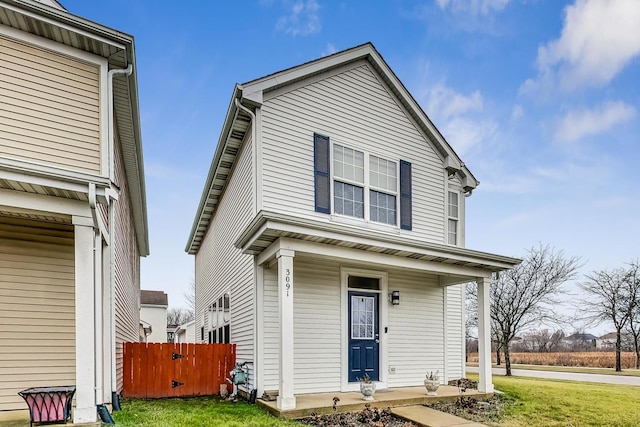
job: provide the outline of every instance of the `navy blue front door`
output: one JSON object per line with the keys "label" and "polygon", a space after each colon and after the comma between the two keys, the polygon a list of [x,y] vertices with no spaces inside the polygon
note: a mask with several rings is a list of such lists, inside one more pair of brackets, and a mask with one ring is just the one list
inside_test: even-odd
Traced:
{"label": "navy blue front door", "polygon": [[358,378],[362,378],[366,374],[374,381],[379,381],[379,327],[378,294],[356,291],[349,291],[348,295],[349,301],[349,324],[348,328],[349,338],[349,382],[355,382]]}

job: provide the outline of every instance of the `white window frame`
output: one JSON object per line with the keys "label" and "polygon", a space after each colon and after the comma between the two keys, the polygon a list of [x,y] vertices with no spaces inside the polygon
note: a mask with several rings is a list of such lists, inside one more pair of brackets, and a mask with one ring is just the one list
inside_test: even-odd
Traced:
{"label": "white window frame", "polygon": [[[340,141],[334,141],[332,138],[330,152],[330,192],[331,214],[333,218],[337,218],[356,221],[383,227],[400,229],[400,161],[397,159],[392,159],[386,156],[376,154],[352,145],[345,144]],[[334,163],[334,148],[336,145],[356,151],[362,152],[364,157],[364,179],[362,183],[348,179],[336,177]],[[334,185],[336,181],[347,184],[363,188],[364,218],[336,213],[334,203],[335,199],[334,192]],[[370,185],[370,157],[372,156],[396,164],[396,189],[393,191],[377,186]],[[370,192],[371,190],[395,197],[395,224],[389,224],[371,220],[370,210]]]}
{"label": "white window frame", "polygon": [[[447,220],[446,231],[446,243],[450,245],[460,245],[461,239],[461,200],[462,196],[461,192],[453,189],[448,189],[446,195],[446,216]],[[451,203],[450,202],[450,198],[451,194],[455,194],[457,197],[457,216],[452,216],[450,212]],[[455,242],[453,243],[450,242],[450,236],[452,231],[450,225],[453,220],[456,224],[455,237]]]}

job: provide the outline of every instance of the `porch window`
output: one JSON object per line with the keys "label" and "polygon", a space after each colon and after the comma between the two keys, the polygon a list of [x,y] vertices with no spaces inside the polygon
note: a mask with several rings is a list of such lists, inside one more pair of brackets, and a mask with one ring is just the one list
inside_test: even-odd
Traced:
{"label": "porch window", "polygon": [[228,293],[226,293],[219,297],[217,301],[209,306],[209,319],[208,342],[211,343],[230,343],[230,297]]}

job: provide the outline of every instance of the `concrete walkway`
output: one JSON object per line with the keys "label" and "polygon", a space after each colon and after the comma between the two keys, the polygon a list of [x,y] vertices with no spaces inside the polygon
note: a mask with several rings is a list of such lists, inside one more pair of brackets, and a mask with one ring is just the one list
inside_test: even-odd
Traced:
{"label": "concrete walkway", "polygon": [[393,414],[401,418],[423,427],[487,427],[487,425],[468,420],[449,414],[445,413],[423,406],[416,406],[396,407],[391,409]]}
{"label": "concrete walkway", "polygon": [[[640,377],[632,376],[582,373],[568,372],[548,371],[524,369],[512,369],[512,376],[530,377],[550,379],[557,379],[579,381],[600,383],[624,385],[629,385],[640,386]],[[505,368],[492,368],[493,375],[505,375]],[[467,366],[467,372],[479,372],[477,367]]]}

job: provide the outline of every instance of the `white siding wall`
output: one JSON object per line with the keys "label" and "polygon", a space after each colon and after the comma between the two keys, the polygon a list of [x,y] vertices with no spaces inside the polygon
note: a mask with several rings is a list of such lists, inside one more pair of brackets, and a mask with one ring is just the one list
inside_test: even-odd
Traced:
{"label": "white siding wall", "polygon": [[132,214],[129,189],[127,184],[122,156],[119,141],[116,145],[115,162],[115,175],[116,183],[121,190],[119,199],[116,203],[114,219],[114,237],[115,302],[115,322],[117,391],[121,391],[123,380],[122,376],[123,362],[123,342],[139,342],[139,322],[140,256],[135,235],[135,228]]}
{"label": "white siding wall", "polygon": [[0,156],[91,173],[101,173],[99,70],[97,66],[88,64],[57,53],[0,36]]}
{"label": "white siding wall", "polygon": [[363,62],[351,69],[315,82],[304,85],[298,84],[295,89],[277,95],[265,101],[262,108],[263,180],[263,209],[317,218],[324,221],[329,221],[329,215],[314,213],[313,138],[314,131],[329,136],[333,141],[396,161],[405,160],[412,163],[413,183],[413,231],[400,231],[404,236],[440,243],[444,242],[445,235],[444,206],[445,181],[442,161],[431,146],[423,137],[369,67]]}
{"label": "white siding wall", "polygon": [[203,325],[202,320],[208,306],[217,300],[225,292],[230,292],[231,330],[231,342],[237,344],[237,361],[253,361],[254,260],[252,255],[245,255],[234,247],[235,240],[254,216],[253,200],[251,141],[249,137],[240,150],[235,167],[199,250],[195,257],[196,269],[196,342],[200,342],[200,329]]}
{"label": "white siding wall", "polygon": [[167,342],[167,306],[145,305],[141,305],[140,310],[140,319],[145,322],[151,325],[152,329],[151,333],[147,338],[147,342],[152,343],[163,343]]}
{"label": "white siding wall", "polygon": [[454,285],[446,288],[447,296],[446,317],[447,315],[447,368],[448,380],[461,378],[464,375],[462,371],[463,367],[465,351],[463,342],[464,338],[464,315],[463,311],[464,285]]}
{"label": "white siding wall", "polygon": [[71,226],[0,217],[0,420],[4,411],[21,410],[26,408],[24,401],[17,395],[18,391],[31,387],[75,384],[75,295],[73,230]]}
{"label": "white siding wall", "polygon": [[[340,390],[342,364],[340,351],[341,335],[340,262],[296,257],[294,261],[294,364],[295,393],[327,392]],[[395,367],[395,373],[387,375],[389,387],[422,385],[426,371],[438,371],[444,381],[445,352],[444,343],[443,288],[439,286],[437,276],[391,269],[388,274],[389,291],[400,290],[401,305],[388,307],[388,334],[387,339],[388,367],[380,366],[382,371],[388,372],[389,367]],[[277,266],[264,270],[264,390],[278,390],[278,331]],[[450,335],[449,378],[460,378],[462,350],[460,331]],[[450,305],[449,326],[453,318],[460,318],[460,298],[457,307]],[[380,304],[388,304],[386,296],[381,296]],[[367,267],[379,271],[379,265]]]}
{"label": "white siding wall", "polygon": [[[324,260],[312,260],[295,257],[294,262],[294,376],[295,380],[294,393],[327,392],[339,390],[341,378],[340,327],[341,304],[340,289],[340,272],[338,264]],[[271,269],[264,269],[264,286],[265,310],[264,333],[265,344],[264,353],[264,390],[277,390],[279,365],[278,334],[279,323],[278,318],[277,268],[275,264]]]}
{"label": "white siding wall", "polygon": [[444,368],[443,306],[443,289],[437,285],[437,277],[403,271],[390,271],[388,278],[390,292],[396,290],[400,291],[400,306],[389,306],[388,361],[390,367],[395,367],[395,374],[388,374],[388,383],[389,387],[422,385],[426,372],[439,370],[442,376]]}

